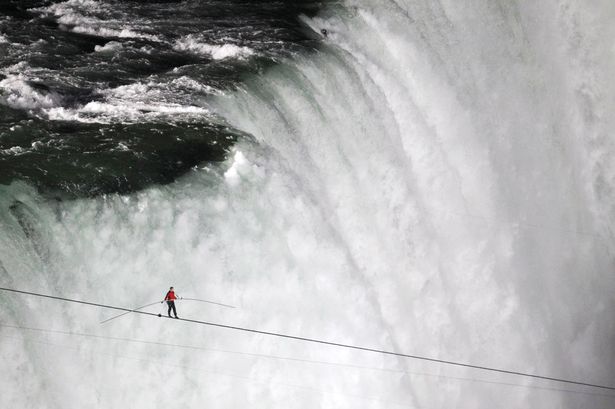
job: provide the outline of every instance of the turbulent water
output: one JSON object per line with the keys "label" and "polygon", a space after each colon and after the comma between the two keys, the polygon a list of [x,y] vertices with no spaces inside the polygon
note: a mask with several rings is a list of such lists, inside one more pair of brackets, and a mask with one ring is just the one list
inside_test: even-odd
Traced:
{"label": "turbulent water", "polygon": [[[132,308],[160,299],[172,284],[180,295],[235,305],[235,309],[189,301],[177,303],[182,317],[608,386],[615,380],[615,236],[615,167],[613,53],[615,7],[608,1],[496,1],[350,0],[340,3],[186,1],[158,3],[72,0],[65,2],[17,2],[6,7],[0,30],[0,257],[0,286]],[[115,311],[2,292],[0,402],[6,408],[156,408],[168,406],[238,408],[613,408],[613,391],[376,354],[132,314],[99,325]],[[167,313],[158,303],[144,311]]]}
{"label": "turbulent water", "polygon": [[238,137],[238,130],[229,128],[212,113],[207,97],[231,89],[247,73],[260,71],[269,64],[304,49],[313,48],[313,41],[297,22],[297,14],[314,12],[315,4],[300,2],[293,4],[239,0],[201,0],[156,2],[73,0],[62,2],[20,1],[0,7],[0,57],[0,153],[8,171],[1,173],[0,182],[24,180],[56,195],[86,196],[116,192],[126,193],[156,183],[167,183],[205,161],[222,161],[227,149]]}

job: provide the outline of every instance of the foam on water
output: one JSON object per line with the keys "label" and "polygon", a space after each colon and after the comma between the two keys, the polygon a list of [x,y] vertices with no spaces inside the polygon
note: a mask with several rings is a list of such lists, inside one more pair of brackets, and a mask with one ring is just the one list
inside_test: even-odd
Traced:
{"label": "foam on water", "polygon": [[192,106],[185,106],[176,104],[160,105],[152,105],[141,103],[114,104],[99,102],[90,102],[85,105],[77,109],[72,109],[60,107],[52,108],[47,111],[47,116],[50,120],[73,121],[87,123],[112,123],[116,122],[127,123],[147,121],[166,120],[177,120],[177,117],[181,115],[183,120],[189,119],[189,116],[195,116],[201,119],[209,113],[208,109]]}
{"label": "foam on water", "polygon": [[[589,5],[551,0],[535,3],[396,1],[377,7],[365,0],[306,22],[317,32],[326,27],[328,44],[316,55],[287,62],[246,83],[235,93],[215,98],[214,107],[230,124],[254,136],[241,142],[222,166],[203,166],[172,185],[150,189],[127,196],[115,195],[63,203],[47,202],[25,185],[0,186],[0,276],[7,285],[129,307],[155,301],[173,284],[180,295],[216,300],[238,306],[234,310],[179,303],[180,316],[575,380],[608,384],[614,379],[615,305],[614,255],[615,179],[612,102],[612,5],[605,1]],[[189,407],[389,408],[399,406],[426,408],[611,408],[615,399],[591,389],[308,344],[131,315],[101,326],[97,323],[111,314],[98,309],[2,294],[8,323],[206,347],[207,351],[1,328],[0,350],[6,360],[0,383],[8,386],[0,399],[16,407],[70,408],[130,406],[143,409],[179,404]],[[115,89],[125,95],[144,91],[137,87]]]}
{"label": "foam on water", "polygon": [[188,35],[177,40],[175,44],[175,49],[182,51],[188,51],[198,54],[210,56],[216,60],[220,60],[228,58],[233,58],[244,59],[254,54],[254,51],[250,48],[246,46],[240,46],[233,44],[214,45],[206,43],[196,35]]}
{"label": "foam on water", "polygon": [[111,29],[103,27],[82,26],[76,25],[70,28],[71,31],[78,33],[104,37],[131,38],[142,38],[147,39],[158,42],[159,38],[153,35],[149,35],[137,32],[128,28],[115,29]]}
{"label": "foam on water", "polygon": [[37,89],[28,82],[27,78],[21,75],[8,75],[6,78],[0,81],[0,89],[2,92],[0,95],[0,103],[15,109],[34,110],[39,110],[56,106],[60,104],[62,100],[60,95],[52,91],[46,91]]}
{"label": "foam on water", "polygon": [[[101,100],[88,102],[82,105],[66,107],[64,98],[58,93],[52,90],[34,87],[31,82],[36,82],[36,72],[29,72],[28,67],[22,65],[5,70],[8,74],[6,78],[0,81],[0,103],[12,108],[26,110],[36,115],[50,120],[73,121],[91,123],[131,122],[165,120],[183,120],[207,116],[211,113],[207,107],[194,105],[199,102],[203,105],[204,101],[195,96],[198,93],[216,94],[217,90],[186,77],[180,77],[167,83],[159,83],[153,80],[147,83],[140,82],[113,88],[97,90],[96,93]],[[177,96],[172,94],[174,89],[191,90],[193,94],[193,100],[182,103]],[[26,72],[26,74],[9,74],[16,70]],[[110,48],[109,43],[104,47]],[[118,49],[114,43],[113,48]]]}
{"label": "foam on water", "polygon": [[107,52],[112,53],[116,51],[121,50],[123,47],[122,43],[115,41],[111,41],[102,46],[96,45],[95,48],[95,52]]}
{"label": "foam on water", "polygon": [[[192,87],[196,91],[209,91],[208,87],[186,78],[181,77],[167,84],[160,84],[155,82],[143,83],[136,83],[97,91],[104,101],[93,101],[75,108],[54,107],[45,111],[50,120],[64,120],[99,123],[153,121],[162,119],[169,120],[185,120],[191,117],[202,119],[210,114],[209,110],[203,106],[166,101],[171,87],[176,86]],[[196,97],[193,103],[199,103]]]}
{"label": "foam on water", "polygon": [[[159,37],[155,35],[140,32],[131,25],[124,22],[125,17],[118,13],[118,11],[113,9],[112,5],[104,2],[89,0],[71,0],[53,4],[52,5],[32,10],[43,14],[55,16],[59,24],[76,33],[105,37],[130,38],[138,38],[147,39],[153,41],[160,41]],[[94,13],[105,17],[104,20],[92,15]],[[114,15],[117,17],[124,17],[123,19],[113,20]]]}

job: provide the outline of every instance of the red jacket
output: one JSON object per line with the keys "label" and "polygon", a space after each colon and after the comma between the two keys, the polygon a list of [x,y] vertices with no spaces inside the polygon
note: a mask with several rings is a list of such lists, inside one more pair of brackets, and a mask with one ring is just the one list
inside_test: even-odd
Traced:
{"label": "red jacket", "polygon": [[174,291],[172,290],[171,290],[166,294],[165,299],[165,301],[173,301],[177,299],[177,298]]}

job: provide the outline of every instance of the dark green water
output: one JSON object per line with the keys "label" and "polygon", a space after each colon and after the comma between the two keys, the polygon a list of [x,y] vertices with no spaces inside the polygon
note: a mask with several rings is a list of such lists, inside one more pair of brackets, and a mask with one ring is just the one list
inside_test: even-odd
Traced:
{"label": "dark green water", "polygon": [[242,135],[227,125],[208,108],[208,97],[230,89],[247,77],[261,72],[282,59],[315,49],[318,41],[300,25],[298,15],[315,13],[321,4],[304,1],[229,1],[207,0],[181,1],[11,1],[0,6],[0,184],[21,180],[33,184],[43,192],[64,196],[85,196],[138,190],[152,184],[167,183],[200,164],[223,160],[229,147]]}

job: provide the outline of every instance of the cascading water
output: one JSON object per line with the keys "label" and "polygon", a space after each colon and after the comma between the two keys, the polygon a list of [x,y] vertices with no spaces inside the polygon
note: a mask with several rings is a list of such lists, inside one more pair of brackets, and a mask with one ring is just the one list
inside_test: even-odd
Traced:
{"label": "cascading water", "polygon": [[[201,165],[172,184],[125,194],[56,202],[19,181],[0,187],[0,275],[4,286],[129,307],[153,301],[173,284],[180,295],[205,298],[238,306],[234,310],[179,302],[179,316],[610,386],[615,378],[615,278],[613,274],[615,180],[611,74],[613,67],[610,23],[615,10],[607,0],[582,5],[567,1],[520,2],[466,1],[354,1],[326,7],[317,17],[303,19],[316,33],[325,28],[327,35],[318,52],[291,57],[242,83],[236,91],[210,97],[210,106],[233,127],[252,136],[239,139],[225,163]],[[595,389],[330,347],[132,315],[100,325],[113,311],[3,293],[0,334],[2,407],[21,408],[199,407],[446,408],[611,408],[615,394]],[[63,331],[42,332],[13,326]]]}

